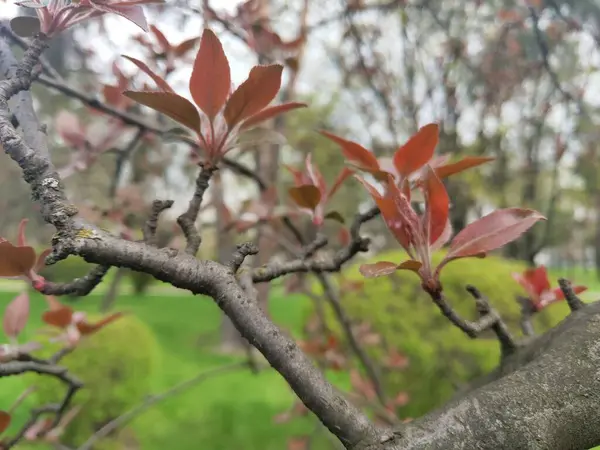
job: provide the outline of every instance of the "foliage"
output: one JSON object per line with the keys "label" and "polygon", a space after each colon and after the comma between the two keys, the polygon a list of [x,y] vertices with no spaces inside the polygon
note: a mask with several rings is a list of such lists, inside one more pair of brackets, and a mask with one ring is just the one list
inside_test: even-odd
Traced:
{"label": "foliage", "polygon": [[70,282],[76,278],[79,278],[87,275],[93,266],[81,258],[73,256],[60,261],[57,263],[50,266],[44,266],[40,271],[40,275],[49,281],[59,283],[65,283]]}
{"label": "foliage", "polygon": [[[373,330],[380,333],[387,344],[410,359],[408,367],[402,370],[394,370],[386,374],[387,390],[391,392],[406,391],[410,397],[409,403],[398,409],[399,416],[403,418],[419,416],[448,400],[458,387],[492,370],[498,364],[499,350],[497,341],[491,333],[474,340],[469,338],[460,330],[448,322],[421,288],[419,279],[413,274],[405,271],[399,271],[388,277],[365,280],[364,289],[347,293],[342,303],[353,320],[365,321],[371,325]],[[452,305],[464,318],[475,319],[474,301],[465,290],[465,282],[472,282],[489,298],[492,306],[498,310],[513,332],[520,334],[519,327],[520,308],[514,296],[524,293],[518,284],[512,279],[511,274],[524,268],[522,264],[491,256],[483,260],[473,259],[460,260],[447,266],[441,278],[445,293]],[[554,305],[535,316],[536,331],[541,332],[559,322],[568,312],[564,305]],[[364,279],[358,272],[358,265],[342,272],[347,281]],[[401,252],[389,252],[381,256],[395,260],[400,260],[406,256]],[[328,314],[328,321],[335,330],[339,329],[333,316]],[[444,254],[434,254],[434,261],[442,261]],[[374,360],[381,360],[381,355],[374,350]]]}
{"label": "foliage", "polygon": [[156,281],[154,277],[148,274],[131,270],[127,272],[132,285],[133,293],[137,295],[142,295],[147,293],[148,291]]}
{"label": "foliage", "polygon": [[[149,378],[157,367],[158,357],[157,342],[153,332],[144,322],[132,315],[126,315],[79,344],[77,349],[62,360],[61,364],[84,383],[84,387],[76,394],[73,404],[83,407],[66,431],[65,442],[72,444],[79,445],[101,426],[137,404],[150,389]],[[35,380],[39,404],[59,401],[65,388],[58,380],[46,378]]]}

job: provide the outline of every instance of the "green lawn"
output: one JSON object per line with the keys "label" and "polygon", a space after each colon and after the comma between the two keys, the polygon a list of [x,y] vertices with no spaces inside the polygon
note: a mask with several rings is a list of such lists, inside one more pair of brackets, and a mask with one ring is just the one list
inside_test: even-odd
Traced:
{"label": "green lawn", "polygon": [[[247,450],[280,450],[286,448],[286,438],[314,430],[315,422],[312,417],[297,419],[285,424],[273,424],[273,416],[286,410],[292,405],[294,398],[283,379],[271,369],[266,369],[256,376],[245,370],[228,373],[201,383],[179,395],[167,399],[137,418],[131,426],[143,449],[220,450],[237,448]],[[152,392],[158,393],[204,370],[238,360],[237,357],[218,355],[212,350],[216,342],[220,316],[218,309],[210,299],[188,295],[163,295],[141,297],[123,296],[118,300],[118,307],[134,313],[153,329],[162,349],[161,368],[151,376]],[[275,295],[271,303],[271,314],[276,322],[295,334],[299,333],[308,303],[303,297]],[[2,379],[0,390],[0,408],[9,405],[27,386],[22,376]],[[38,295],[32,297],[32,317],[25,334],[31,334],[40,324],[39,318],[45,306],[44,300]],[[78,303],[78,309],[96,311],[100,295],[86,297]],[[26,420],[29,403],[20,407],[14,421],[15,426]],[[0,309],[15,295],[9,292],[0,292]],[[343,375],[329,374],[337,384],[346,385]],[[312,448],[319,449],[332,448],[323,442]]]}

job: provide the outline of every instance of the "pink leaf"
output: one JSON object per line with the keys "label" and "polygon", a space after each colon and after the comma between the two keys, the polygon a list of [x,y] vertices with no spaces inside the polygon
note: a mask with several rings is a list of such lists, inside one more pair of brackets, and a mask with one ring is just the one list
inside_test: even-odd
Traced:
{"label": "pink leaf", "polygon": [[13,299],[7,306],[4,313],[3,322],[3,330],[7,337],[16,338],[24,328],[28,320],[30,311],[30,304],[28,292],[23,292]]}
{"label": "pink leaf", "polygon": [[361,274],[367,278],[373,278],[390,275],[392,273],[398,270],[398,264],[392,262],[384,261],[380,261],[372,264],[364,264],[360,266],[359,271]]}
{"label": "pink leaf", "polygon": [[517,239],[537,222],[546,218],[535,210],[516,208],[508,208],[495,211],[488,215],[470,224],[458,234],[453,240],[445,260],[482,254],[499,248]]}

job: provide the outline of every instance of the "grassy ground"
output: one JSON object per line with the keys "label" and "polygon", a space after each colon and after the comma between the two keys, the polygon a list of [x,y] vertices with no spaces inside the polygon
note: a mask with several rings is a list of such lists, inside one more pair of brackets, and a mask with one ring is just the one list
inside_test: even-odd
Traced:
{"label": "grassy ground", "polygon": [[[273,416],[286,410],[292,405],[294,399],[282,378],[270,369],[266,369],[256,376],[245,370],[228,373],[205,381],[177,396],[167,399],[136,419],[132,424],[132,428],[143,449],[158,449],[197,450],[200,442],[205,450],[221,450],[237,448],[247,450],[278,450],[286,448],[286,441],[289,437],[309,432],[315,428],[314,418],[298,419],[286,424],[273,424]],[[216,340],[220,317],[217,307],[208,299],[186,295],[155,295],[146,297],[124,296],[117,301],[120,308],[133,312],[151,326],[156,334],[163,351],[161,369],[151,376],[153,392],[160,392],[207,369],[238,360],[238,357],[218,355],[212,351]],[[270,310],[275,321],[295,334],[299,333],[307,303],[300,296],[274,296]],[[22,376],[3,380],[0,389],[0,408],[9,405],[26,387]],[[40,325],[39,318],[44,307],[43,298],[35,296],[32,300],[32,317],[26,333],[30,333]],[[90,296],[79,303],[77,308],[96,311],[99,296]],[[0,292],[0,310],[15,295],[8,292]],[[15,418],[15,425],[26,419],[27,407],[21,407]],[[347,384],[339,375],[330,374],[336,383]],[[316,449],[332,448],[323,441]]]}

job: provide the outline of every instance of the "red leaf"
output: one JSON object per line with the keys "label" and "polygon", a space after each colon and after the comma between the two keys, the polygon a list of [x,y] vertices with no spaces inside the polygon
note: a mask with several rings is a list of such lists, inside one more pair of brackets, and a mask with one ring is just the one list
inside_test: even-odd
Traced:
{"label": "red leaf", "polygon": [[72,323],[73,310],[70,307],[62,305],[60,309],[52,309],[43,313],[42,318],[43,322],[49,325],[54,326],[61,329],[65,328]]}
{"label": "red leaf", "polygon": [[546,219],[538,212],[530,209],[508,208],[495,211],[472,223],[455,236],[451,244],[449,252],[444,260],[477,255],[497,249],[518,238],[538,221]]}
{"label": "red leaf", "polygon": [[38,272],[42,270],[45,266],[45,260],[47,256],[51,253],[52,253],[52,249],[50,248],[45,250],[39,255],[38,255],[36,263],[34,269],[35,272]]}
{"label": "red leaf", "polygon": [[321,194],[318,187],[311,185],[303,185],[290,188],[288,192],[294,201],[299,207],[314,210],[319,203],[321,199]]}
{"label": "red leaf", "polygon": [[174,93],[174,90],[170,86],[165,79],[160,76],[153,71],[143,62],[135,58],[123,55],[121,55],[125,58],[133,62],[136,66],[150,77],[162,91],[167,92]]}
{"label": "red leaf", "polygon": [[309,442],[309,438],[307,437],[297,437],[295,438],[289,438],[287,442],[287,450],[304,450],[308,449]]}
{"label": "red leaf", "polygon": [[259,124],[260,123],[279,115],[290,110],[307,107],[307,104],[303,103],[293,102],[268,107],[251,116],[242,123],[240,127],[241,130],[250,128]]}
{"label": "red leaf", "polygon": [[167,92],[149,92],[125,91],[124,95],[139,103],[149,107],[170,117],[181,124],[197,132],[199,131],[200,125],[200,116],[195,106],[188,100],[178,94]]}
{"label": "red leaf", "polygon": [[226,101],[230,93],[231,83],[230,66],[220,41],[214,33],[209,29],[205,29],[202,36],[199,50],[194,63],[189,85],[190,92],[195,102],[198,106],[209,118],[212,121],[222,108]]}
{"label": "red leaf", "polygon": [[411,137],[406,143],[395,152],[393,159],[394,166],[399,174],[403,177],[415,172],[425,165],[433,156],[436,147],[438,143],[438,138],[439,130],[437,124],[432,123],[424,126],[418,130],[416,134]]}
{"label": "red leaf", "polygon": [[[554,291],[555,297],[556,295],[556,300],[564,300],[565,296],[564,297],[564,293],[561,288],[555,288]],[[578,294],[583,292],[589,289],[585,286],[578,285],[576,286],[572,286],[572,289],[575,294]]]}
{"label": "red leaf", "polygon": [[29,296],[27,292],[23,292],[15,297],[7,306],[4,312],[3,323],[3,328],[4,332],[7,337],[16,338],[24,328],[29,318],[30,306]]}
{"label": "red leaf", "polygon": [[[388,228],[404,249],[408,250],[412,244],[410,235],[406,226],[406,221],[402,211],[400,211],[400,205],[404,208],[411,208],[407,200],[401,198],[399,193],[392,190],[398,190],[392,179],[388,174],[388,190],[385,197],[380,194],[375,188],[359,176],[355,176],[363,185],[367,189],[374,200],[381,213]],[[395,192],[397,195],[397,199],[390,195]],[[399,204],[403,201],[408,204]]]}
{"label": "red leaf", "polygon": [[177,45],[174,49],[173,52],[176,57],[181,57],[183,56],[192,49],[193,49],[197,42],[198,42],[199,38],[192,38],[187,40],[186,40]]}
{"label": "red leaf", "polygon": [[248,79],[241,84],[233,93],[229,99],[225,107],[224,114],[226,121],[230,128],[234,127],[238,123],[252,116],[268,106],[270,102],[274,99],[280,89],[283,66],[276,64],[275,65],[259,66],[254,67],[250,72]]}
{"label": "red leaf", "polygon": [[344,181],[350,177],[353,173],[349,168],[345,167],[344,167],[334,182],[327,195],[327,198],[330,199],[337,191]]}
{"label": "red leaf", "polygon": [[154,35],[161,48],[164,52],[168,52],[171,48],[171,46],[168,40],[165,36],[156,26],[152,25],[150,25],[150,30]]}
{"label": "red leaf", "polygon": [[81,334],[85,336],[93,333],[97,331],[111,323],[117,319],[123,316],[123,312],[116,312],[104,318],[97,322],[92,324],[84,322],[77,323],[77,327]]}
{"label": "red leaf", "polygon": [[322,174],[319,169],[312,164],[312,153],[308,153],[305,159],[305,163],[306,171],[309,177],[312,182],[319,190],[322,198],[326,195],[326,183],[324,178]]}
{"label": "red leaf", "polygon": [[467,157],[455,162],[439,166],[434,169],[438,177],[441,179],[445,178],[449,176],[477,166],[496,159],[493,157]]}
{"label": "red leaf", "polygon": [[13,246],[9,241],[0,242],[0,277],[11,277],[25,275],[34,267],[36,260],[36,254],[33,248],[28,246]]}
{"label": "red leaf", "polygon": [[382,276],[386,276],[391,274],[398,270],[398,264],[392,262],[384,261],[380,261],[375,263],[369,264],[364,264],[359,267],[359,271],[364,277],[369,278],[374,278]]}
{"label": "red leaf", "polygon": [[11,418],[10,414],[4,411],[0,411],[0,434],[4,432],[9,426],[11,422]]}
{"label": "red leaf", "polygon": [[422,265],[422,263],[418,261],[414,260],[408,260],[403,262],[397,266],[397,270],[407,270],[412,271],[416,273],[418,273],[418,272]]}
{"label": "red leaf", "polygon": [[427,213],[425,222],[427,229],[424,231],[429,238],[429,245],[436,243],[446,229],[448,222],[450,200],[448,194],[444,185],[436,175],[434,171],[431,167],[427,166],[425,178],[425,192]]}
{"label": "red leaf", "polygon": [[20,246],[26,246],[25,229],[28,222],[28,219],[22,219],[19,224],[18,229],[17,245]]}
{"label": "red leaf", "polygon": [[342,149],[343,155],[351,162],[363,169],[377,171],[380,169],[378,160],[373,153],[360,145],[354,142],[346,140],[334,134],[322,130],[320,133],[331,140],[337,143]]}

